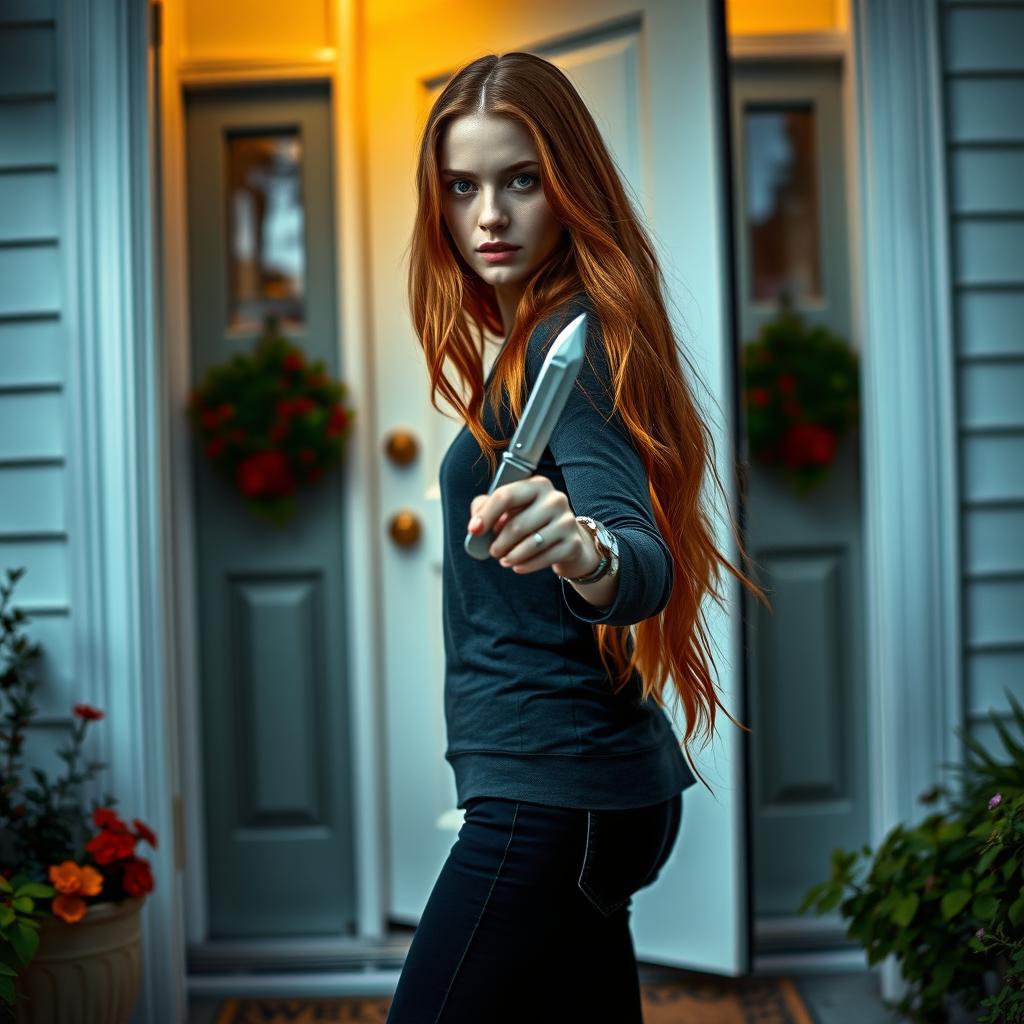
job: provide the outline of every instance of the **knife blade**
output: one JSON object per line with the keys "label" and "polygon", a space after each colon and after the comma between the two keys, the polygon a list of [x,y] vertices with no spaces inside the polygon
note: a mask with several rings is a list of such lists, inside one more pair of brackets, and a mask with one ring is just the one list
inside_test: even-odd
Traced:
{"label": "knife blade", "polygon": [[[490,483],[487,494],[493,493],[498,487],[533,475],[571,392],[584,359],[587,313],[581,313],[562,329],[548,351],[522,413],[519,422]],[[471,557],[481,560],[490,557],[489,548],[495,537],[492,529],[480,534],[466,533],[464,549]]]}

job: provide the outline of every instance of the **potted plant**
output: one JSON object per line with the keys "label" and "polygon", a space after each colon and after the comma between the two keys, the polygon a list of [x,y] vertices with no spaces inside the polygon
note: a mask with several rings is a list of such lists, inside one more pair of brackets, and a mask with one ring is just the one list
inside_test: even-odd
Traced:
{"label": "potted plant", "polygon": [[[1024,747],[994,712],[989,715],[1009,754],[1008,761],[995,758],[973,737],[960,733],[968,751],[964,764],[946,765],[963,776],[958,796],[941,784],[921,795],[921,802],[931,805],[944,798],[949,802],[912,827],[901,824],[892,829],[874,853],[867,844],[859,851],[833,850],[831,878],[810,888],[800,908],[823,913],[837,907],[848,923],[847,934],[864,945],[870,965],[895,955],[907,985],[907,995],[890,1007],[919,1024],[945,1024],[955,1011],[981,1011],[978,1022],[1024,1022]],[[1006,693],[1020,737],[1024,737],[1024,711],[1011,693]]]}
{"label": "potted plant", "polygon": [[24,763],[24,739],[37,711],[32,695],[39,684],[34,665],[42,652],[39,643],[30,643],[22,628],[28,617],[22,609],[9,607],[13,590],[25,569],[7,570],[7,583],[0,586],[0,759],[4,769],[0,785],[0,1005],[22,1024],[120,1024],[129,1020],[139,987],[140,945],[139,912],[154,883],[149,862],[136,851],[141,842],[155,849],[158,839],[143,821],[125,822],[117,812],[113,795],[85,803],[81,791],[106,765],[82,759],[86,732],[104,713],[88,704],[75,704],[67,745],[57,752],[65,766],[57,778]]}

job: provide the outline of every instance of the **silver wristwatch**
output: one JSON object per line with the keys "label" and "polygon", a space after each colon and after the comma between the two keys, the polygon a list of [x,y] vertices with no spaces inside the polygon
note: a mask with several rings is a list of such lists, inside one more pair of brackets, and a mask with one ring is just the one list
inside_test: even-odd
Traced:
{"label": "silver wristwatch", "polygon": [[575,577],[562,577],[571,583],[594,583],[606,575],[613,576],[617,573],[619,565],[619,558],[617,538],[600,522],[589,516],[577,515],[576,519],[592,536],[601,559],[595,570],[588,575]]}

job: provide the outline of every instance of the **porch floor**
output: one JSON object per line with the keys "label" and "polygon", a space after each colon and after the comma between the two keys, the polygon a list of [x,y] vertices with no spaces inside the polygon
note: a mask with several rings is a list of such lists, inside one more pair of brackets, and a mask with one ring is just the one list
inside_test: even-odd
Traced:
{"label": "porch floor", "polygon": [[[792,975],[816,1024],[896,1024],[900,1019],[887,1011],[881,1002],[878,975],[874,972],[844,972],[834,974]],[[218,998],[194,997],[190,1002],[189,1024],[215,1024],[216,1012],[222,1000]],[[657,975],[658,979],[664,979],[666,975],[665,967],[650,967],[640,964],[641,982]],[[395,982],[399,974],[395,971]]]}

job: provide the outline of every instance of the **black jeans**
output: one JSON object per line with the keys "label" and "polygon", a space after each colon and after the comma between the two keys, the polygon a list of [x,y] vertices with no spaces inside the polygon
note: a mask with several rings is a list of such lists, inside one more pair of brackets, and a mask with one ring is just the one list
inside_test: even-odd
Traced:
{"label": "black jeans", "polygon": [[612,1024],[642,1024],[639,981],[629,922],[632,895],[655,880],[674,847],[681,823],[682,793],[664,802],[634,809],[587,811],[491,797],[469,799],[462,826],[432,890],[409,949],[386,1024],[534,1024],[600,1021]]}

